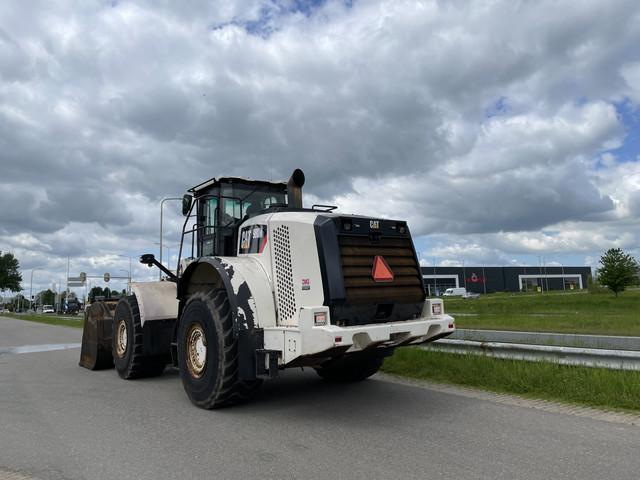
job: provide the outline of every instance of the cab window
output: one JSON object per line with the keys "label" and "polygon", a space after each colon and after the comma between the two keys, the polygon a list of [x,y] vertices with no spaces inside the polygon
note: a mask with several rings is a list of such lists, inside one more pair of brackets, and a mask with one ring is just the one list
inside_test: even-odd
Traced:
{"label": "cab window", "polygon": [[205,235],[210,235],[215,233],[215,228],[214,228],[217,224],[218,200],[216,197],[205,200],[204,205],[205,229]]}
{"label": "cab window", "polygon": [[223,198],[223,206],[221,220],[221,226],[229,226],[244,217],[244,213],[239,199],[231,198]]}

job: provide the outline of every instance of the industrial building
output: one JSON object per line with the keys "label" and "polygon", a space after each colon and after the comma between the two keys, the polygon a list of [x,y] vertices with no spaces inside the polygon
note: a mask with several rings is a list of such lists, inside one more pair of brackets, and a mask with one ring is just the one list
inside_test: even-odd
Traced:
{"label": "industrial building", "polygon": [[513,266],[499,267],[465,266],[463,267],[422,267],[421,269],[425,285],[430,295],[441,295],[447,288],[464,287],[469,291],[479,293],[534,291],[583,289],[587,287],[588,278],[592,275],[590,267],[548,266]]}

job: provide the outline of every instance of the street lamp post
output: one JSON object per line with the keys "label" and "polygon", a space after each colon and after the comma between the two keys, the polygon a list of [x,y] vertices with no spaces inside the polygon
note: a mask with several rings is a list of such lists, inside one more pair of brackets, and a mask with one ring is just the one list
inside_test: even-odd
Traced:
{"label": "street lamp post", "polygon": [[129,272],[125,269],[119,269],[119,271],[124,271],[122,272],[128,273],[128,276],[126,277],[128,281],[127,289],[128,295],[130,295],[130,291],[131,275],[129,270]]}
{"label": "street lamp post", "polygon": [[545,284],[547,292],[549,291],[548,277],[546,264],[546,260],[544,256],[542,258],[544,270],[545,280]]}
{"label": "street lamp post", "polygon": [[32,302],[33,296],[32,292],[33,282],[33,277],[34,271],[37,269],[32,269],[30,279],[30,288],[29,303],[30,309],[33,308]]}
{"label": "street lamp post", "polygon": [[484,293],[485,295],[487,294],[486,279],[485,271],[485,267],[483,264],[482,268],[483,286]]}
{"label": "street lamp post", "polygon": [[[181,201],[183,199],[179,197],[166,197],[161,200],[160,205],[160,239],[159,243],[160,247],[160,264],[162,264],[162,252],[163,232],[163,211],[164,201],[175,200]],[[162,272],[160,269],[159,274],[159,279],[162,279]]]}
{"label": "street lamp post", "polygon": [[437,283],[436,263],[436,261],[435,256],[433,259],[434,267],[433,269],[434,273],[434,287],[435,295],[438,296]]}
{"label": "street lamp post", "polygon": [[539,273],[541,294],[544,294],[544,286],[542,270],[542,263],[541,256],[538,256],[538,267]]}
{"label": "street lamp post", "polygon": [[463,275],[463,281],[465,289],[465,291],[467,286],[466,281],[466,275],[465,266],[465,262],[464,257],[462,261]]}
{"label": "street lamp post", "polygon": [[[61,313],[63,309],[63,292],[62,292],[65,281],[69,282],[63,278],[63,279],[60,283],[59,289],[58,304],[58,308],[57,313]],[[66,298],[68,288],[64,290],[65,298]],[[66,278],[68,279],[68,274]]]}
{"label": "street lamp post", "polygon": [[173,248],[178,248],[178,246],[177,245],[173,246],[162,245],[157,242],[154,242],[155,245],[160,245],[160,250],[162,253],[162,248],[167,249],[167,259],[168,257],[167,264],[167,269],[171,270],[170,269],[170,249]]}
{"label": "street lamp post", "polygon": [[[131,292],[131,288],[132,272],[132,258],[129,256],[122,255],[118,255],[119,257],[128,258],[129,260],[128,282],[128,293],[130,296]],[[126,270],[121,270],[124,271]]]}

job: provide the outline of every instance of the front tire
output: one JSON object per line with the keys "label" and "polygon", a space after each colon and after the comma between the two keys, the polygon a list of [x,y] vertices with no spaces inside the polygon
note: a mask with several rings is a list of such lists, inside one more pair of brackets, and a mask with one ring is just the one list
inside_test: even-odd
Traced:
{"label": "front tire", "polygon": [[230,305],[225,290],[219,289],[209,296],[201,293],[194,294],[189,300],[180,319],[177,337],[177,349],[180,374],[184,388],[192,403],[201,408],[212,409],[232,405],[245,400],[255,393],[261,384],[261,380],[243,381],[238,378],[238,344],[233,332],[233,324]]}
{"label": "front tire", "polygon": [[143,328],[141,323],[139,307],[135,294],[122,298],[118,303],[114,312],[113,322],[112,353],[115,367],[120,377],[124,379],[133,379],[162,375],[166,365],[166,359],[162,357],[145,355],[143,341]]}

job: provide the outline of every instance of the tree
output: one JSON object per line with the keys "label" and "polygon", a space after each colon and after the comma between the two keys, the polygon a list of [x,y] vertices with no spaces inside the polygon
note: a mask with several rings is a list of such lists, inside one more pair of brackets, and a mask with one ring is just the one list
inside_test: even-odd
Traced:
{"label": "tree", "polygon": [[52,305],[55,303],[55,299],[56,295],[51,289],[47,289],[40,292],[36,295],[36,303],[42,305]]}
{"label": "tree", "polygon": [[19,263],[12,253],[4,253],[4,256],[0,250],[0,291],[9,290],[13,292],[17,292],[22,290],[20,283],[22,281],[22,277],[19,271]]}
{"label": "tree", "polygon": [[14,307],[14,311],[24,311],[24,310],[28,304],[28,300],[21,294],[19,294],[14,297],[13,303]]}
{"label": "tree", "polygon": [[95,297],[99,297],[104,296],[104,292],[102,288],[98,286],[94,286],[90,291],[88,295],[89,301],[91,303],[95,302]]}
{"label": "tree", "polygon": [[620,292],[624,291],[626,287],[633,284],[639,267],[635,259],[630,255],[625,253],[619,248],[611,248],[600,259],[601,267],[598,272],[598,280],[600,284],[605,286],[615,293],[616,298]]}

